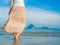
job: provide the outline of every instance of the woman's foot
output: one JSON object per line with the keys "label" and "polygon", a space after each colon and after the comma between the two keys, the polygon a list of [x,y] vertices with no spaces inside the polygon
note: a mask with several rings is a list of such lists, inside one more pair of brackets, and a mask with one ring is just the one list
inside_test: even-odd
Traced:
{"label": "woman's foot", "polygon": [[14,40],[18,41],[20,35],[21,35],[20,31],[19,33],[13,33],[14,37]]}
{"label": "woman's foot", "polygon": [[14,37],[14,40],[17,41],[18,41],[19,35],[18,37],[17,33],[13,33]]}

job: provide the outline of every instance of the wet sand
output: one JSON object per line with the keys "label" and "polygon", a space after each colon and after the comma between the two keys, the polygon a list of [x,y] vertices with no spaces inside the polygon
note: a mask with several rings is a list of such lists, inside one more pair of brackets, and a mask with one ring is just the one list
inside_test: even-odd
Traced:
{"label": "wet sand", "polygon": [[56,37],[46,36],[20,36],[19,41],[17,42],[15,42],[12,35],[0,35],[0,45],[60,45],[60,37]]}
{"label": "wet sand", "polygon": [[[27,32],[29,33],[25,32],[24,34],[24,31],[20,37],[19,36],[19,41],[17,42],[14,41],[13,35],[12,35],[8,33],[3,30],[0,30],[0,45],[60,45],[60,33],[56,32],[53,32],[55,33],[48,31],[50,32],[41,32],[41,31],[38,33],[32,33],[30,32],[31,33]],[[38,36],[38,34],[39,34],[39,35]],[[57,35],[57,36],[56,37],[56,35]]]}

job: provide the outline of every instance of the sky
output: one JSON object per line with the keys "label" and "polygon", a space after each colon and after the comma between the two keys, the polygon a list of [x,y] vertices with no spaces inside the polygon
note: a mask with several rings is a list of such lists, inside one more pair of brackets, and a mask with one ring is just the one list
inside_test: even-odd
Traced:
{"label": "sky", "polygon": [[[31,23],[35,25],[36,26],[45,26],[55,28],[60,28],[60,0],[24,0],[25,5],[26,9],[26,13],[27,21],[26,20],[27,24],[27,25]],[[10,0],[0,0],[0,21],[1,19],[0,24],[2,24],[4,23],[4,21],[6,22],[9,16],[8,15],[9,8],[10,4]],[[3,18],[3,19],[2,20],[2,18]],[[2,23],[2,22],[3,22],[3,23]]]}

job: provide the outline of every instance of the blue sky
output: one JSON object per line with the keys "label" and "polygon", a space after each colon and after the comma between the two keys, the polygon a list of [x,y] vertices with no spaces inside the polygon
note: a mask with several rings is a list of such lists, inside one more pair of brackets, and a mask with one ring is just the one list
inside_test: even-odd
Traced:
{"label": "blue sky", "polygon": [[[27,15],[26,14],[27,20],[27,24],[33,23],[35,25],[42,26],[46,26],[51,27],[60,28],[60,20],[59,22],[60,16],[60,0],[25,0],[26,11]],[[7,14],[9,9],[10,1],[11,0],[0,0],[0,21],[1,19],[0,23],[1,25],[3,21],[4,22],[5,19],[5,23],[6,22],[8,18],[8,14]],[[4,13],[3,14],[3,12],[4,12]],[[3,19],[2,20],[2,18],[3,18]],[[6,20],[6,18],[7,18],[7,19]]]}
{"label": "blue sky", "polygon": [[47,10],[51,10],[55,11],[60,12],[60,0],[29,0],[29,2],[25,5],[32,6],[36,6],[34,7],[42,8]]}
{"label": "blue sky", "polygon": [[[55,11],[60,12],[60,0],[25,0],[25,4],[28,8],[28,6],[33,6],[38,8],[42,8],[47,10],[51,10]],[[0,6],[9,6],[10,2],[10,0],[7,0],[3,1],[5,0],[0,0]]]}

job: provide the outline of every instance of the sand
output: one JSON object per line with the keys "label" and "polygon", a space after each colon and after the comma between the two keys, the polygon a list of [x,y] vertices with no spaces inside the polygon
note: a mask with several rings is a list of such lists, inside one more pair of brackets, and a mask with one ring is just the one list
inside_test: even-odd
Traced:
{"label": "sand", "polygon": [[51,37],[39,36],[21,36],[19,39],[18,43],[14,42],[13,36],[11,35],[0,35],[0,45],[60,45],[60,37]]}
{"label": "sand", "polygon": [[[13,35],[9,34],[10,33],[5,32],[2,30],[0,30],[0,45],[60,45],[60,37],[52,36],[38,36],[28,35],[30,36],[26,35],[24,35],[26,36],[22,35],[19,37],[19,41],[17,42],[14,41]],[[27,32],[27,34],[28,34],[28,33]]]}

